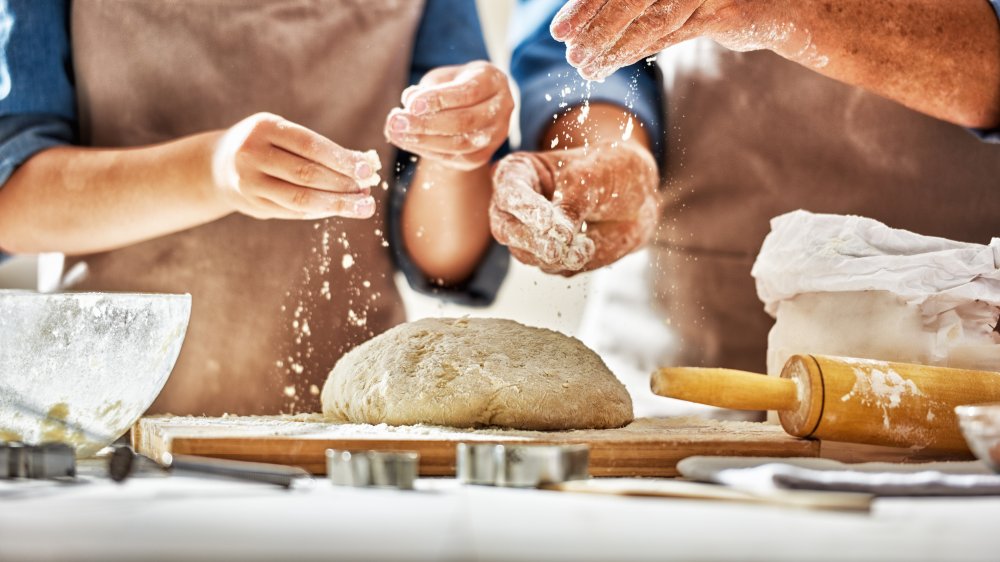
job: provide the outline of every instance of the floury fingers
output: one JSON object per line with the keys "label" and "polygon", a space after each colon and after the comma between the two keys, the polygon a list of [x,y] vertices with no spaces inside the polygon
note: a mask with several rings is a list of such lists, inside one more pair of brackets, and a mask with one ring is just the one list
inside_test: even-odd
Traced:
{"label": "floury fingers", "polygon": [[543,182],[534,162],[528,155],[518,154],[505,159],[498,165],[494,175],[495,193],[490,212],[494,235],[500,242],[509,245],[521,261],[544,268],[579,271],[593,258],[594,244],[557,204],[548,200],[541,192]]}
{"label": "floury fingers", "polygon": [[627,143],[605,143],[583,148],[537,153],[520,152],[506,157],[498,164],[494,174],[495,189],[490,209],[491,228],[496,240],[510,247],[514,257],[523,263],[539,267],[543,272],[567,275],[592,270],[614,262],[649,239],[656,224],[659,197],[657,190],[659,179],[656,163],[648,152]]}
{"label": "floury fingers", "polygon": [[437,68],[427,73],[418,85],[412,86],[403,92],[401,99],[403,107],[394,109],[387,118],[384,131],[387,140],[398,147],[456,170],[469,171],[485,166],[507,138],[514,102],[506,75],[491,63],[476,61],[467,64]]}

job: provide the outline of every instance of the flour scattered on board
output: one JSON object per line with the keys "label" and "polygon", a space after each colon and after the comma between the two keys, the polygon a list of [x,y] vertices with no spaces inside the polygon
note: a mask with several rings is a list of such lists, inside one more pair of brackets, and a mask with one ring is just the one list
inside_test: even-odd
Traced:
{"label": "flour scattered on board", "polygon": [[722,436],[737,441],[760,439],[760,435],[772,435],[775,428],[756,422],[709,420],[693,417],[659,418],[641,418],[622,428],[598,430],[537,431],[496,428],[470,429],[429,425],[392,426],[385,424],[352,424],[330,420],[317,412],[291,415],[261,416],[183,417],[147,418],[142,422],[168,428],[223,428],[228,435],[243,436],[298,436],[309,435],[313,438],[352,438],[369,436],[380,437],[390,436],[401,439],[440,439],[504,441],[513,440],[551,439],[555,436],[572,436],[580,439],[595,438],[605,440],[619,435],[637,441],[662,441],[665,431],[687,432],[696,431],[700,434]]}

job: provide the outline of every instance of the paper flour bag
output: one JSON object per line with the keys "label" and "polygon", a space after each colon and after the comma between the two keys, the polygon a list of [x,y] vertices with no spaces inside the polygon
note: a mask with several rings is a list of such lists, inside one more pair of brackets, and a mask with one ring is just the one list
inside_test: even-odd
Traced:
{"label": "paper flour bag", "polygon": [[988,245],[957,242],[890,228],[875,220],[854,216],[827,215],[796,211],[775,218],[752,270],[758,293],[768,313],[776,319],[768,340],[768,373],[776,376],[790,356],[799,353],[837,355],[975,369],[1000,371],[1000,334],[997,327],[1000,316],[1000,239],[996,238]]}

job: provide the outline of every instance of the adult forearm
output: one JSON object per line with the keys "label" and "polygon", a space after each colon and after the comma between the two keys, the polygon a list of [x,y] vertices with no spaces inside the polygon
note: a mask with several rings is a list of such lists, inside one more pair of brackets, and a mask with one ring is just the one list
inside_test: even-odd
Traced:
{"label": "adult forearm", "polygon": [[774,1],[735,1],[735,6],[752,11],[737,16],[745,21],[727,26],[732,30],[722,34],[721,42],[740,48],[740,41],[757,41],[747,29],[746,17],[755,22],[756,33],[782,38],[772,48],[781,55],[838,80],[862,87],[932,116],[967,127],[994,127],[1000,124],[1000,30],[995,13],[987,0],[786,0]]}
{"label": "adult forearm", "polygon": [[97,149],[66,146],[40,152],[20,167],[0,190],[0,248],[17,253],[58,252],[77,254],[109,250],[186,229],[218,219],[232,211],[215,194],[210,181],[212,148],[221,133],[200,134],[159,145],[129,149]]}
{"label": "adult forearm", "polygon": [[492,191],[489,166],[484,166],[471,171],[460,171],[423,158],[419,163],[407,193],[402,215],[402,225],[404,243],[411,258],[427,277],[443,285],[453,285],[466,280],[474,273],[492,240],[488,217],[488,209]]}
{"label": "adult forearm", "polygon": [[768,49],[833,78],[868,89],[914,109],[963,126],[989,128],[1000,124],[1000,25],[988,0],[650,0],[635,2],[622,0],[572,0],[557,14],[550,28],[555,39],[567,43],[567,60],[587,78],[604,78],[623,66],[640,61],[671,46],[696,37],[708,37],[733,50],[746,51]]}

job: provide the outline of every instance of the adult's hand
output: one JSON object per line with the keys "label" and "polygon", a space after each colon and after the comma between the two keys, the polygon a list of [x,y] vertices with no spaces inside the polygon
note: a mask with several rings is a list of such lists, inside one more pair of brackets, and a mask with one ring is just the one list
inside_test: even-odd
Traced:
{"label": "adult's hand", "polygon": [[672,45],[699,36],[707,37],[732,50],[743,51],[766,49],[837,80],[869,90],[921,112],[965,127],[994,128],[1000,123],[1000,28],[990,3],[984,0],[914,0],[901,9],[898,3],[863,0],[832,0],[824,3],[795,0],[570,0],[554,18],[550,28],[553,37],[567,44],[567,59],[586,79],[599,80],[628,65],[655,54]]}
{"label": "adult's hand", "polygon": [[492,156],[507,138],[514,103],[507,76],[492,64],[482,61],[475,61],[467,64],[437,68],[427,73],[419,84],[406,89],[402,96],[402,108],[395,108],[386,119],[385,136],[394,145],[453,169],[465,171],[476,169],[488,164]]}
{"label": "adult's hand", "polygon": [[823,58],[815,54],[811,34],[786,20],[775,19],[760,2],[724,0],[572,0],[563,7],[553,20],[551,30],[553,37],[567,44],[567,60],[588,80],[602,80],[619,69],[654,55],[672,45],[700,36],[710,37],[731,50],[743,51],[768,49],[791,54],[799,60],[813,56],[812,64],[822,64]]}
{"label": "adult's hand", "polygon": [[363,153],[344,148],[316,132],[272,114],[261,113],[250,116],[227,130],[216,144],[212,158],[212,174],[217,195],[233,210],[256,218],[267,219],[316,219],[336,216],[361,219],[371,217],[376,209],[369,187],[378,184],[380,164],[376,152]]}
{"label": "adult's hand", "polygon": [[490,225],[494,236],[499,242],[509,246],[514,257],[525,264],[537,266],[544,271],[568,276],[598,268],[616,261],[649,239],[656,225],[658,201],[657,188],[659,179],[655,160],[647,149],[636,144],[607,142],[576,149],[534,153],[524,152],[513,154],[500,161],[494,172],[494,192],[490,209]]}
{"label": "adult's hand", "polygon": [[[715,36],[726,30],[723,19],[736,10],[731,0],[570,0],[553,19],[550,30],[554,38],[567,44],[567,59],[586,79],[601,80],[621,68],[653,55],[671,45],[699,35]],[[748,10],[745,3],[741,10]]]}

